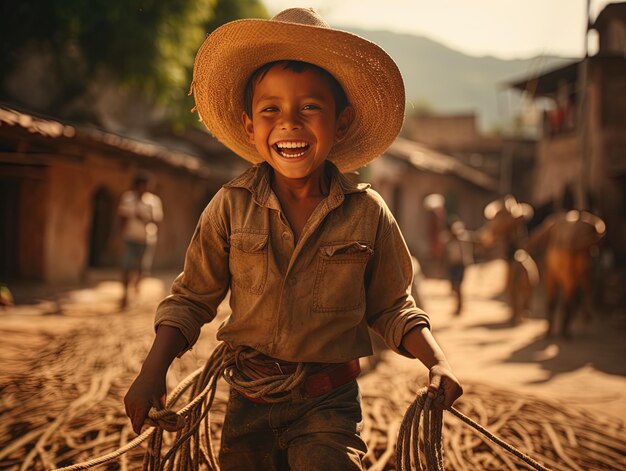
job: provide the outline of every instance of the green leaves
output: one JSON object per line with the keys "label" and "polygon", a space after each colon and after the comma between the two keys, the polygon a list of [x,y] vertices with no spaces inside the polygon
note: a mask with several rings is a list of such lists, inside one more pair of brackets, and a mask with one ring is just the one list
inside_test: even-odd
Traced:
{"label": "green leaves", "polygon": [[60,100],[68,102],[84,93],[99,72],[104,72],[120,83],[144,95],[149,99],[168,104],[174,117],[179,114],[177,107],[184,107],[188,115],[191,101],[186,102],[186,94],[190,83],[194,57],[206,34],[224,22],[243,17],[266,17],[267,13],[259,0],[88,0],[56,0],[52,2],[42,2],[35,0],[22,0],[18,2],[1,2],[0,7],[0,75],[9,74],[23,58],[24,51],[37,49],[53,55],[54,70],[49,71],[51,77],[57,78],[64,88]]}

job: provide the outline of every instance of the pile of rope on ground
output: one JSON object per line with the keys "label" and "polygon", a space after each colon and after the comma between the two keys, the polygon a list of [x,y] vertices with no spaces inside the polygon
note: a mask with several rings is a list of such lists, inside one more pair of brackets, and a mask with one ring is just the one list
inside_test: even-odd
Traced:
{"label": "pile of rope on ground", "polygon": [[[511,445],[553,471],[626,470],[626,436],[623,422],[609,417],[594,415],[579,407],[565,405],[481,384],[464,383],[465,394],[454,404],[456,409]],[[376,382],[376,388],[366,391],[363,396],[365,419],[364,435],[369,447],[365,467],[370,471],[384,471],[407,469],[396,465],[395,447],[402,416],[415,398],[415,385],[410,381],[401,384],[382,378]],[[542,469],[530,466],[507,452],[488,438],[460,421],[452,412],[444,412],[442,434],[444,468],[449,471],[474,471],[479,470],[508,471]],[[420,441],[421,456],[420,470],[440,469],[427,466],[428,447]],[[400,455],[406,455],[400,446]]]}
{"label": "pile of rope on ground", "polygon": [[[4,340],[0,355],[0,426],[0,469],[29,470],[49,470],[63,464],[71,464],[120,446],[134,435],[123,412],[122,398],[135,371],[139,368],[149,346],[151,326],[131,312],[129,317],[111,316],[83,320],[82,326],[66,332],[32,330],[0,332]],[[143,450],[134,450],[116,466],[125,469],[143,455]]]}
{"label": "pile of rope on ground", "polygon": [[[116,451],[132,442],[135,436],[124,413],[122,399],[149,347],[153,332],[144,318],[128,315],[123,319],[112,316],[106,323],[94,322],[64,336],[3,336],[15,340],[3,346],[0,379],[0,469],[19,470],[47,470],[86,461]],[[612,470],[626,471],[626,445],[624,424],[615,419],[593,415],[581,408],[559,404],[479,384],[464,384],[466,393],[455,405],[461,412],[554,471]],[[413,401],[419,385],[405,372],[389,371],[384,361],[377,371],[361,378],[364,415],[363,437],[370,447],[365,459],[366,470],[375,471],[396,470],[396,441],[403,416]],[[443,466],[449,471],[502,470],[534,469],[510,455],[446,412],[443,423]],[[222,381],[211,407],[211,424],[200,432],[211,436],[213,443],[218,444],[227,394],[225,385]],[[199,348],[174,363],[170,375],[170,391],[188,372],[197,370],[208,353]],[[148,444],[147,439],[100,469],[132,470],[141,468]],[[165,431],[162,435],[163,455],[173,445],[176,435]],[[190,390],[179,399],[176,409],[184,407],[199,392]]]}

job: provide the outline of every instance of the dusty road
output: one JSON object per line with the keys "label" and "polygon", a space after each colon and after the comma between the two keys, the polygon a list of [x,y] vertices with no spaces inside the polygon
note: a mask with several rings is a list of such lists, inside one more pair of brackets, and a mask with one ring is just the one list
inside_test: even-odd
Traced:
{"label": "dusty road", "polygon": [[469,268],[464,288],[466,301],[463,314],[459,318],[452,315],[453,306],[447,283],[437,280],[426,280],[423,287],[425,309],[431,314],[435,335],[444,348],[455,370],[462,379],[538,395],[543,398],[578,404],[601,414],[606,414],[626,421],[626,312],[595,312],[591,323],[585,323],[579,314],[573,323],[573,338],[569,340],[557,339],[546,340],[544,334],[548,323],[543,319],[544,307],[538,295],[533,301],[533,314],[520,325],[513,328],[508,322],[509,315],[505,302],[497,299],[504,288],[504,264],[498,261]]}
{"label": "dusty road", "polygon": [[[63,290],[56,303],[49,298],[0,312],[0,333],[4,343],[0,356],[0,469],[48,469],[57,465],[74,463],[117,447],[132,438],[120,401],[149,346],[152,338],[151,321],[155,304],[166,293],[173,274],[147,279],[141,293],[124,313],[116,308],[122,287],[103,272],[94,277],[92,286]],[[499,261],[469,268],[464,288],[466,300],[464,312],[458,318],[452,314],[453,304],[446,281],[425,279],[419,287],[426,309],[432,317],[434,333],[467,390],[464,412],[492,427],[515,403],[524,431],[518,434],[518,445],[526,440],[527,452],[542,453],[541,448],[529,441],[532,414],[545,417],[558,407],[568,411],[558,422],[571,447],[564,450],[584,449],[583,438],[575,434],[578,421],[593,421],[597,431],[590,449],[607,446],[602,452],[607,457],[569,463],[568,456],[543,453],[554,469],[626,469],[626,439],[623,432],[626,419],[626,313],[598,313],[590,325],[576,318],[571,341],[543,339],[546,323],[540,316],[541,306],[537,302],[535,314],[518,327],[509,326],[506,304],[497,298],[502,289],[504,267]],[[426,370],[416,362],[385,351],[376,370],[361,377],[369,445],[377,451],[368,457],[368,469],[393,469],[390,442],[417,386],[425,381]],[[495,452],[459,432],[462,427],[447,420],[444,433],[446,447],[456,440],[466,444],[448,452],[448,469],[529,469],[492,458]],[[203,364],[213,346],[216,322],[204,328],[200,344],[173,366],[167,383],[171,389],[190,371]],[[136,450],[109,469],[135,469],[142,450]],[[461,453],[485,454],[468,468],[459,463]],[[51,294],[22,286],[22,296],[34,298]],[[515,427],[508,432],[504,427],[499,432],[516,441]],[[547,401],[538,412],[531,408],[541,401]],[[552,429],[547,448],[555,436]],[[524,412],[529,423],[523,424]]]}

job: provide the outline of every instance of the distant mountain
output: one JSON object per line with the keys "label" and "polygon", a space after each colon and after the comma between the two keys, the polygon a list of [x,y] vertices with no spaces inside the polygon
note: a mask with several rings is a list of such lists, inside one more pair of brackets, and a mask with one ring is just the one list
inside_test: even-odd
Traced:
{"label": "distant mountain", "polygon": [[407,99],[419,108],[427,106],[436,112],[476,113],[483,130],[506,126],[510,121],[519,103],[519,94],[509,92],[503,84],[539,71],[546,71],[572,61],[576,59],[551,56],[544,56],[526,59],[504,60],[492,57],[476,57],[467,55],[424,37],[406,34],[351,28],[343,28],[377,43],[391,55],[397,63],[405,80]]}

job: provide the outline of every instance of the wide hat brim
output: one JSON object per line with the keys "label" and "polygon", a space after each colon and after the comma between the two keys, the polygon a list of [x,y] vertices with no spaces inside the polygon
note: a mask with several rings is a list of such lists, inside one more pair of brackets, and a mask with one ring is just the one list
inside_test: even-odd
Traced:
{"label": "wide hat brim", "polygon": [[354,120],[346,137],[334,145],[328,157],[343,172],[359,168],[384,152],[398,135],[404,119],[405,95],[402,77],[393,59],[378,45],[351,33],[320,26],[272,20],[247,19],[230,22],[217,29],[204,41],[195,59],[192,89],[200,118],[214,136],[241,157],[253,163],[264,161],[245,133],[242,123],[242,113],[244,109],[244,88],[252,73],[266,63],[284,60],[304,61],[319,66],[333,75],[343,87],[355,112]]}

